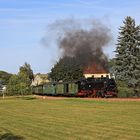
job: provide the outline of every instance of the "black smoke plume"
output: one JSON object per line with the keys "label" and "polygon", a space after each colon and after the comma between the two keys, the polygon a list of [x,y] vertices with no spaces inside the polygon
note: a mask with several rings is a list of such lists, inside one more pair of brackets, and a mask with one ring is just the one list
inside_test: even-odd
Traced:
{"label": "black smoke plume", "polygon": [[72,19],[69,19],[65,20],[59,20],[49,26],[51,29],[51,30],[55,32],[57,37],[57,41],[59,48],[61,51],[61,56],[62,58],[67,57],[72,57],[76,58],[77,62],[84,68],[90,66],[88,65],[96,64],[102,66],[102,67],[104,70],[108,70],[107,63],[108,60],[106,55],[104,54],[103,49],[103,48],[107,46],[111,39],[111,37],[110,30],[104,25],[101,22],[97,21],[94,20],[94,21],[89,20],[83,21]]}

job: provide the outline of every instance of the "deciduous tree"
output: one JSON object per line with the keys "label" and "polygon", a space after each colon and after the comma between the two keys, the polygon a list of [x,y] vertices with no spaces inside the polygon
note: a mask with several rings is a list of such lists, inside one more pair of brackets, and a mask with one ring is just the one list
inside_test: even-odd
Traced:
{"label": "deciduous tree", "polygon": [[25,61],[24,65],[19,68],[19,73],[17,74],[21,75],[19,74],[24,74],[28,76],[31,82],[34,78],[33,71],[31,68],[31,65],[26,62]]}
{"label": "deciduous tree", "polygon": [[55,65],[51,70],[50,77],[53,81],[71,81],[76,80],[82,77],[83,77],[83,72],[81,67],[76,60],[76,58],[68,57],[63,57],[65,58],[61,58]]}
{"label": "deciduous tree", "polygon": [[30,94],[30,89],[31,81],[33,78],[33,71],[31,70],[31,66],[27,63],[24,64],[24,65],[19,68],[19,71],[17,75],[14,75],[11,77],[7,86],[7,93],[10,95],[25,95]]}

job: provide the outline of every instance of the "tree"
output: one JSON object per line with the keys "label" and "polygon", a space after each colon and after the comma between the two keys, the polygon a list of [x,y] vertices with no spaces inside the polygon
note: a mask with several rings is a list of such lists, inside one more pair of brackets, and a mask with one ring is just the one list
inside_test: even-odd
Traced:
{"label": "tree", "polygon": [[28,75],[22,74],[18,75],[14,75],[11,77],[7,86],[7,89],[6,90],[8,95],[25,95],[30,93],[30,85],[29,87],[30,79],[26,76]]}
{"label": "tree", "polygon": [[26,61],[24,64],[24,65],[19,68],[19,73],[17,74],[21,75],[19,74],[24,74],[28,76],[30,80],[30,82],[34,79],[33,70],[31,68],[30,63],[29,65]]}
{"label": "tree", "polygon": [[135,22],[136,21],[129,16],[127,17],[126,17],[124,21],[123,20],[124,26],[121,26],[119,30],[120,30],[118,38],[118,42],[116,50],[115,71],[116,77],[116,78],[120,80],[124,81],[130,86],[134,88],[134,90],[138,87],[140,86],[140,26],[136,26]]}
{"label": "tree", "polygon": [[19,71],[17,75],[14,75],[11,77],[7,86],[7,93],[10,95],[25,95],[30,94],[30,91],[31,87],[30,89],[31,82],[33,78],[33,71],[31,69],[30,65],[26,63],[24,65],[19,68]]}
{"label": "tree", "polygon": [[83,77],[83,71],[81,67],[76,60],[76,58],[68,57],[63,57],[65,58],[61,58],[55,65],[51,70],[51,72],[49,76],[53,81],[71,81],[76,80],[82,77]]}
{"label": "tree", "polygon": [[7,86],[7,90],[6,88],[8,95],[18,95],[19,93],[19,86],[18,85],[20,80],[18,76],[19,75],[13,75],[9,80],[9,82]]}

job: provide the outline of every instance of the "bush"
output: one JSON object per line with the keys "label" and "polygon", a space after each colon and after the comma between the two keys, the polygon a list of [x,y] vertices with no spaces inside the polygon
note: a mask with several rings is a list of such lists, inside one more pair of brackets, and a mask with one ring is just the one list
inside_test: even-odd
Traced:
{"label": "bush", "polygon": [[137,89],[137,93],[138,93],[136,96],[134,93],[134,89],[133,88],[128,86],[124,81],[117,81],[118,91],[118,97],[123,98],[127,98],[136,97],[134,96],[138,97],[140,95],[137,95],[140,93],[140,89]]}
{"label": "bush", "polygon": [[123,98],[128,98],[133,97],[133,89],[126,87],[118,87],[118,97]]}

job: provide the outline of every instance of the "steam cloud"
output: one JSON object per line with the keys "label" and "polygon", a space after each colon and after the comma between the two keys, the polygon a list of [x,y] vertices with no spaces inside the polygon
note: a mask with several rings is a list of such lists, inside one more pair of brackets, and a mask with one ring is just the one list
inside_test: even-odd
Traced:
{"label": "steam cloud", "polygon": [[57,37],[57,41],[59,48],[60,49],[62,53],[61,56],[64,57],[75,57],[78,62],[83,66],[83,68],[95,63],[96,64],[100,65],[103,69],[108,70],[107,63],[108,60],[106,55],[104,54],[103,49],[104,47],[108,45],[108,44],[111,40],[110,30],[104,25],[101,22],[97,21],[80,21],[73,19],[68,19],[66,20],[59,20],[49,26],[51,30],[52,30],[56,33]]}

